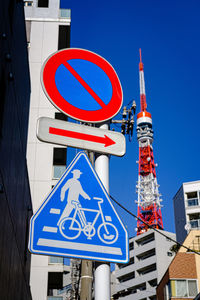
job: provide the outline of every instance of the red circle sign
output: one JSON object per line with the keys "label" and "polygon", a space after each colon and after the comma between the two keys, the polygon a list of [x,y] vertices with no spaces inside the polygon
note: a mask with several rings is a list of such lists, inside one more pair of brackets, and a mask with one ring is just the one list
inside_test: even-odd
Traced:
{"label": "red circle sign", "polygon": [[113,68],[104,58],[90,51],[82,49],[74,49],[70,48],[59,51],[51,55],[45,62],[42,69],[41,78],[43,89],[48,98],[56,108],[57,108],[65,114],[80,121],[95,123],[103,122],[110,119],[118,113],[122,105],[123,97],[121,85],[118,76]]}

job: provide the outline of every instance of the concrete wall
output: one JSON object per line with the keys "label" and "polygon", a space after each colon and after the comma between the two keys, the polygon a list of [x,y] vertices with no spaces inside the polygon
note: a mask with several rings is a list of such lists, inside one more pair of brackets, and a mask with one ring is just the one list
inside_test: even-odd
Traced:
{"label": "concrete wall", "polygon": [[0,298],[10,300],[31,300],[29,284],[30,262],[30,255],[27,248],[28,244],[29,221],[32,214],[32,209],[27,170],[26,155],[28,120],[30,93],[30,86],[26,38],[24,18],[24,6],[22,1],[17,1],[6,0],[1,1],[0,18],[1,45],[0,48],[0,89],[1,93],[0,110],[0,211],[0,223],[1,227],[0,236]]}
{"label": "concrete wall", "polygon": [[[200,214],[200,197],[198,194],[198,199],[199,203],[198,205],[188,206],[187,201],[187,196],[186,198],[187,193],[192,192],[198,192],[199,194],[200,188],[200,181],[195,181],[191,182],[183,183],[183,184],[176,194],[173,199],[174,207],[175,224],[177,239],[178,242],[183,243],[187,235],[190,230],[189,226],[187,231],[185,228],[190,225],[190,217],[188,217],[192,214]],[[200,227],[200,220],[199,222],[199,229]]]}
{"label": "concrete wall", "polygon": [[162,279],[157,288],[156,294],[157,296],[157,300],[165,300],[164,295],[164,290],[166,285],[169,281],[169,271],[168,269]]}
{"label": "concrete wall", "polygon": [[169,268],[166,273],[159,285],[157,289],[157,296],[158,300],[164,300],[164,288],[167,283],[168,283],[169,279],[196,279],[197,277],[197,271],[195,258],[195,254],[189,253],[178,253],[170,265]]}
{"label": "concrete wall", "polygon": [[171,264],[169,270],[169,274],[170,278],[193,278],[197,278],[196,266],[195,261],[195,254],[191,253],[177,253],[176,257]]}
{"label": "concrete wall", "polygon": [[176,232],[177,240],[180,244],[181,243],[184,241],[187,234],[187,232],[184,227],[185,227],[186,223],[186,216],[184,199],[184,195],[183,186],[181,186],[181,187],[174,197],[173,199],[174,211],[175,228]]}
{"label": "concrete wall", "polygon": [[[41,142],[37,139],[36,135],[37,119],[40,117],[46,117],[55,118],[55,112],[58,112],[46,97],[42,89],[40,79],[40,73],[44,62],[48,57],[50,55],[58,50],[58,41],[59,25],[66,25],[70,26],[70,18],[60,18],[59,0],[49,0],[49,8],[37,8],[37,0],[33,0],[33,6],[25,7],[26,20],[29,24],[29,31],[28,36],[30,36],[29,53],[29,60],[31,80],[31,97],[30,108],[29,127],[27,153],[28,169],[34,213],[38,209],[57,181],[53,180],[53,151],[54,145]],[[63,272],[63,266],[51,265],[49,263],[49,256],[32,255],[31,264],[31,274],[30,283],[33,300],[47,300],[48,278],[48,272],[57,272],[59,267],[59,272]]]}
{"label": "concrete wall", "polygon": [[[199,286],[200,280],[200,270],[199,272],[200,266],[200,256],[194,253],[190,252],[185,248],[181,247],[166,271],[157,288],[157,299],[160,300],[164,300],[164,290],[166,285],[169,281],[171,278],[171,280],[176,279],[195,279],[199,280],[197,281],[199,292],[200,290],[200,284]],[[199,238],[200,234],[200,230],[192,230],[187,237],[184,242],[184,246],[185,246],[193,250],[195,250],[199,252],[200,246],[200,242]],[[181,298],[175,298],[178,299],[183,299]]]}
{"label": "concrete wall", "polygon": [[[158,282],[160,281],[166,271],[174,256],[174,253],[171,252],[170,249],[175,243],[162,236],[163,235],[156,234],[156,255],[158,270],[157,268],[158,276]],[[168,236],[174,240],[176,240],[176,237],[174,233],[166,232],[167,231],[163,232]],[[169,256],[169,254],[171,255],[173,256]]]}
{"label": "concrete wall", "polygon": [[[173,258],[173,254],[171,253],[170,249],[174,243],[158,233],[151,229],[147,232],[135,237],[129,240],[129,244],[133,242],[134,249],[130,251],[130,259],[134,257],[134,262],[122,268],[116,267],[115,274],[116,278],[114,295],[118,299],[129,300],[136,299],[155,299],[156,295],[156,284],[152,287],[152,281],[157,282],[161,279]],[[135,273],[135,277],[120,283],[120,279],[128,274],[132,274]],[[155,254],[143,259],[139,259],[142,255],[146,255],[150,251],[155,251]],[[175,239],[175,234],[164,231],[160,231],[171,238]],[[156,265],[156,268],[154,270],[146,272],[151,265]],[[140,285],[145,285],[146,288],[144,290],[140,290]],[[171,256],[168,256],[168,252],[170,252]],[[129,293],[130,290],[133,293]]]}

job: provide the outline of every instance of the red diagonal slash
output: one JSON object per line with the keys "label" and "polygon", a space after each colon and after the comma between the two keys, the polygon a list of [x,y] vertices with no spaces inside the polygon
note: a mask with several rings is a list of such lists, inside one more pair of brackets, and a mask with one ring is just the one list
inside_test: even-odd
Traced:
{"label": "red diagonal slash", "polygon": [[96,101],[102,108],[105,107],[106,107],[106,105],[101,99],[93,90],[83,79],[71,66],[67,61],[65,62],[63,62],[63,64],[71,73],[80,83],[88,92]]}
{"label": "red diagonal slash", "polygon": [[49,127],[49,133],[52,134],[69,137],[72,138],[82,140],[84,140],[97,143],[104,144],[104,147],[107,147],[112,145],[116,143],[115,141],[114,141],[106,135],[105,135],[102,137],[86,134],[72,131],[61,129],[56,128],[52,127]]}

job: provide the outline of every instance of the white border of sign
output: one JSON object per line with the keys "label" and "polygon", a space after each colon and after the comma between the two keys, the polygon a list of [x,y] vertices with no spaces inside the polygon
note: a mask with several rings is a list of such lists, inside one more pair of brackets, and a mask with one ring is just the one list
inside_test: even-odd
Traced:
{"label": "white border of sign", "polygon": [[[129,260],[129,243],[128,234],[126,229],[123,223],[119,217],[110,199],[108,194],[98,176],[94,170],[87,156],[84,152],[79,152],[69,166],[66,171],[61,178],[54,188],[50,193],[37,211],[32,217],[30,223],[30,230],[29,243],[28,247],[31,253],[36,254],[52,255],[57,256],[69,257],[73,257],[83,259],[87,259],[117,263],[127,263]],[[70,172],[73,167],[82,154],[83,155],[84,155],[87,161],[89,166],[100,186],[104,194],[112,208],[122,227],[124,231],[125,236],[126,250],[125,248],[126,259],[124,260],[120,260],[106,258],[95,256],[74,255],[70,254],[66,255],[66,253],[58,252],[44,251],[34,250],[33,247],[34,225],[34,220],[39,216],[40,212],[43,208],[48,202],[59,186],[65,178]]]}
{"label": "white border of sign", "polygon": [[[100,55],[88,50],[79,48],[69,48],[65,49],[62,49],[51,54],[44,62],[41,70],[40,77],[42,88],[45,94],[48,99],[57,109],[73,119],[84,122],[91,123],[101,123],[109,120],[119,113],[123,103],[123,92],[122,88],[121,83],[117,74],[112,65],[104,58]],[[88,120],[81,118],[80,118],[77,116],[75,117],[71,114],[62,109],[62,107],[60,107],[54,103],[54,101],[49,95],[44,85],[43,79],[43,75],[44,69],[47,63],[51,58],[52,57],[58,53],[63,51],[65,50],[78,50],[85,51],[89,53],[93,54],[97,56],[106,62],[113,71],[118,81],[118,84],[120,88],[121,92],[121,102],[118,109],[112,114],[109,117],[105,118],[101,118],[101,120]],[[87,115],[87,110],[86,113]]]}

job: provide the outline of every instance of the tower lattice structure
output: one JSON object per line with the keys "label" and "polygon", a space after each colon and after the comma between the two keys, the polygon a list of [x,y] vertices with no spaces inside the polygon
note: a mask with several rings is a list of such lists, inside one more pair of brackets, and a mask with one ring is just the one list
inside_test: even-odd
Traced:
{"label": "tower lattice structure", "polygon": [[161,210],[161,201],[160,197],[156,175],[156,165],[154,161],[153,149],[152,145],[153,141],[153,137],[152,120],[151,114],[146,110],[147,106],[145,90],[144,71],[141,55],[141,48],[140,50],[139,76],[140,78],[140,111],[137,115],[137,137],[139,145],[139,173],[137,186],[138,200],[137,202],[138,206],[138,210],[137,214],[138,218],[137,225],[137,235],[147,231],[151,227],[158,229],[163,229],[163,224]]}

